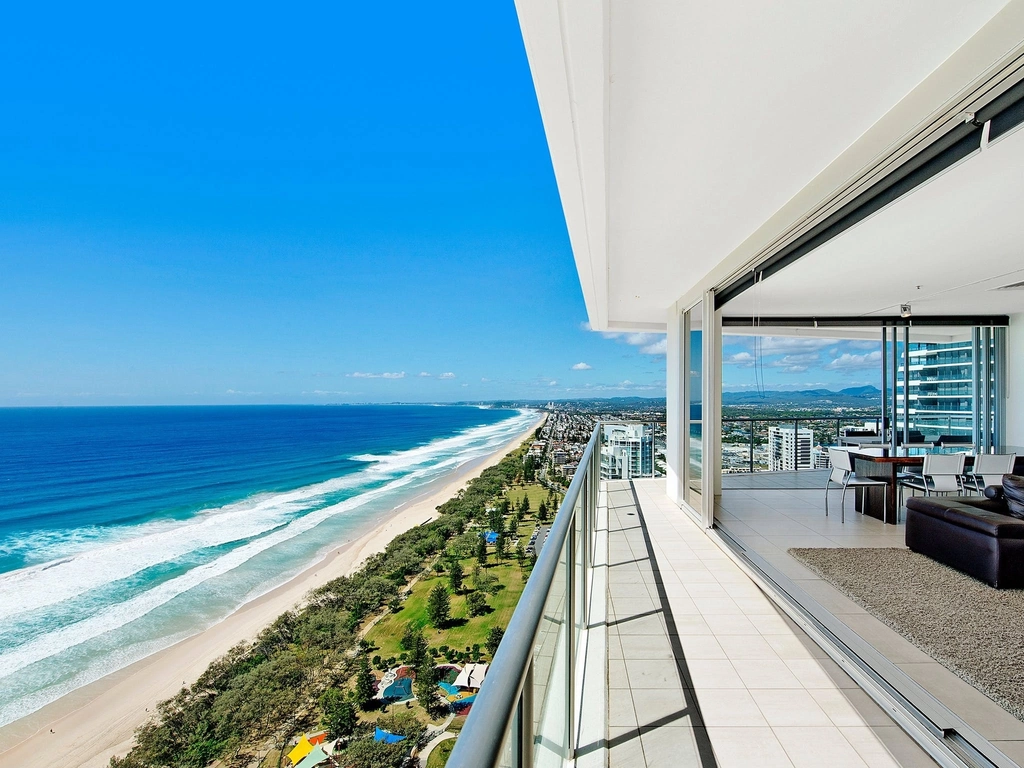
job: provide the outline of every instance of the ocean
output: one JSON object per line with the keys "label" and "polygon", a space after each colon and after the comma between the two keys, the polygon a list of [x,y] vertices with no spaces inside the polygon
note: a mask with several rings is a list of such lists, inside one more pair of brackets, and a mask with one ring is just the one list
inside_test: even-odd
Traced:
{"label": "ocean", "polygon": [[287,406],[0,409],[0,726],[27,715],[63,695],[213,625],[245,603],[277,587],[337,546],[360,537],[432,482],[508,443],[537,417],[533,412],[472,407],[411,406]]}

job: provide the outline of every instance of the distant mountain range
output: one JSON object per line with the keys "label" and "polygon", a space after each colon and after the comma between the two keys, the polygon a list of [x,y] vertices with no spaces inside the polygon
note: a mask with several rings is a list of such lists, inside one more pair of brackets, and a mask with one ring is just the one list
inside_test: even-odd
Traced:
{"label": "distant mountain range", "polygon": [[769,390],[761,392],[752,391],[724,392],[722,396],[722,405],[785,405],[796,406],[823,405],[853,407],[868,407],[878,405],[882,392],[875,386],[848,387],[838,391],[823,389],[816,389],[793,391]]}

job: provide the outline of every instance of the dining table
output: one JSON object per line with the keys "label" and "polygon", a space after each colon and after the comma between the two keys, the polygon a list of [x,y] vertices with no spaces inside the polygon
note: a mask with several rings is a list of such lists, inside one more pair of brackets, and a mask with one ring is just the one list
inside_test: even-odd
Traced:
{"label": "dining table", "polygon": [[[881,493],[872,493],[869,486],[857,488],[855,502],[857,511],[876,518],[887,524],[898,524],[898,485],[900,472],[923,468],[925,453],[904,453],[897,449],[897,453],[890,455],[889,447],[883,447],[879,449],[879,455],[851,450],[855,471],[858,476],[884,480],[886,484],[884,491],[885,503],[881,504]],[[1024,474],[1024,452],[1018,447],[1007,446],[996,449],[996,453],[1015,453],[1017,457],[1014,467],[1014,474]],[[974,455],[968,454],[965,459],[965,469],[970,469],[974,462]]]}

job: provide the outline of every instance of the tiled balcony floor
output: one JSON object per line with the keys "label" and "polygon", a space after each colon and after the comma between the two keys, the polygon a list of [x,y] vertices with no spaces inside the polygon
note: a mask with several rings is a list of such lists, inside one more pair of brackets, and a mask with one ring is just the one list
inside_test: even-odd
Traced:
{"label": "tiled balcony floor", "polygon": [[782,615],[730,558],[664,495],[662,481],[608,482],[608,732],[609,766],[766,766],[925,766],[934,764],[795,624]]}
{"label": "tiled balcony floor", "polygon": [[[792,580],[806,593],[928,691],[932,695],[1016,763],[1024,765],[1024,724],[864,610],[789,555],[786,550],[793,547],[904,547],[905,526],[884,525],[881,521],[855,513],[852,494],[848,494],[845,523],[841,523],[838,513],[839,491],[830,494],[830,517],[824,517],[823,489],[803,490],[736,489],[725,487],[716,509],[716,524],[748,550],[755,552]],[[652,493],[661,494],[661,487],[649,486]],[[671,504],[662,493],[663,504]]]}

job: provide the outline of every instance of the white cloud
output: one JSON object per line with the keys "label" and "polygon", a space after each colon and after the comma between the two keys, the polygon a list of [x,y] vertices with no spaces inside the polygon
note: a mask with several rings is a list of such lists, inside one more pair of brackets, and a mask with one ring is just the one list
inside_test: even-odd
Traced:
{"label": "white cloud", "polygon": [[881,361],[881,350],[875,350],[874,352],[863,354],[855,354],[845,353],[829,362],[825,367],[828,370],[861,370],[874,368],[879,366]]}
{"label": "white cloud", "polygon": [[836,340],[812,337],[779,337],[767,336],[763,337],[749,336],[725,335],[723,339],[723,345],[739,345],[752,351],[755,347],[755,340],[759,339],[758,350],[765,355],[805,353],[819,351],[836,344]]}
{"label": "white cloud", "polygon": [[439,375],[438,379],[453,379],[457,376],[452,372],[444,372]]}
{"label": "white cloud", "polygon": [[656,355],[665,355],[667,352],[667,337],[662,337],[660,340],[644,346],[640,348],[641,354]]}
{"label": "white cloud", "polygon": [[[602,332],[602,336],[607,339],[619,340],[631,346],[639,347],[640,354],[659,355],[667,354],[667,336],[662,333],[638,332],[632,333],[610,332]],[[585,330],[590,330],[589,325],[584,323],[580,326]]]}
{"label": "white cloud", "polygon": [[579,371],[586,370],[591,370],[593,367],[585,362],[579,362],[570,367],[572,368],[570,369]]}
{"label": "white cloud", "polygon": [[558,381],[556,380],[552,380],[548,382],[548,386],[556,386],[558,385]]}
{"label": "white cloud", "polygon": [[481,377],[481,382],[484,383],[488,383],[492,381],[490,378],[485,377]]}
{"label": "white cloud", "polygon": [[740,365],[746,367],[752,366],[754,362],[754,356],[746,351],[725,356],[723,359],[723,363],[727,365]]}
{"label": "white cloud", "polygon": [[771,361],[768,366],[781,369],[783,373],[803,373],[807,371],[810,366],[818,364],[820,360],[819,354],[815,352],[786,355],[779,359]]}
{"label": "white cloud", "polygon": [[342,395],[342,396],[358,394],[358,393],[347,391],[336,391],[318,390],[314,390],[310,392],[305,391],[301,394],[305,395],[309,394],[319,396],[333,396]]}
{"label": "white cloud", "polygon": [[404,371],[400,372],[386,372],[380,373],[354,372],[346,375],[347,377],[358,378],[364,378],[371,379],[375,378],[390,379],[402,379],[406,377],[406,373]]}
{"label": "white cloud", "polygon": [[420,377],[431,377],[432,375],[431,373],[427,372],[423,371],[425,372],[421,372],[417,375]]}
{"label": "white cloud", "polygon": [[263,394],[261,392],[247,391],[240,391],[232,389],[226,390],[226,394],[233,395],[242,395],[247,396]]}
{"label": "white cloud", "polygon": [[804,353],[815,351],[819,351],[835,344],[835,339],[796,337],[761,337],[760,350],[763,354],[779,354]]}

